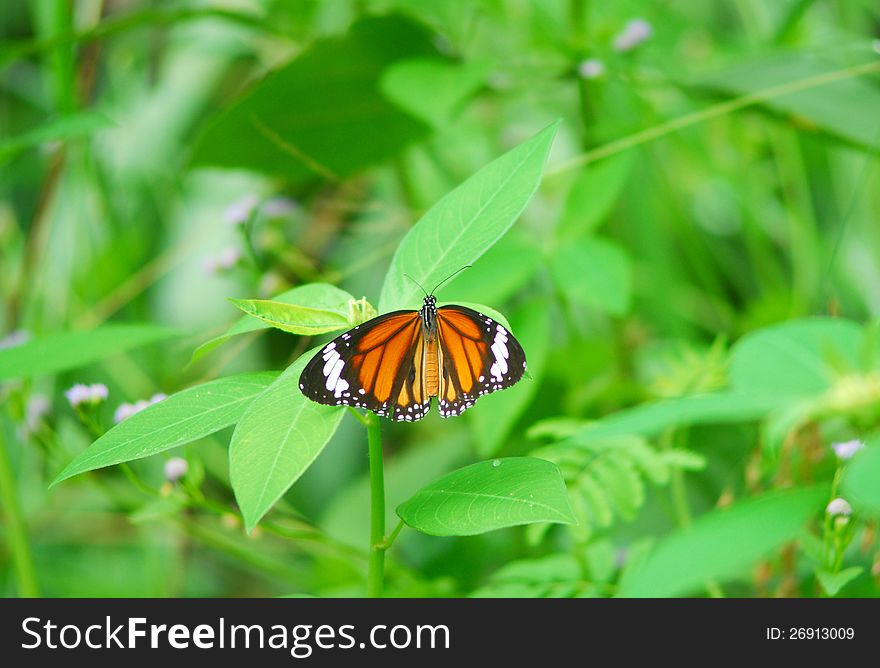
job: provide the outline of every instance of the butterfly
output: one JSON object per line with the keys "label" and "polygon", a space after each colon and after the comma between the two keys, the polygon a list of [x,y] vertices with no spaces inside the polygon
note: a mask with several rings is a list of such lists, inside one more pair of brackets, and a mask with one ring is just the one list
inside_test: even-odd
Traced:
{"label": "butterfly", "polygon": [[300,377],[299,386],[304,395],[317,403],[361,407],[397,421],[414,421],[422,419],[429,411],[432,397],[437,397],[440,415],[445,418],[459,415],[472,406],[479,397],[511,386],[520,380],[526,369],[526,359],[522,346],[505,327],[490,317],[461,305],[446,305],[438,307],[433,292],[425,296],[421,309],[396,311],[379,316],[357,326],[325,345],[306,365]]}

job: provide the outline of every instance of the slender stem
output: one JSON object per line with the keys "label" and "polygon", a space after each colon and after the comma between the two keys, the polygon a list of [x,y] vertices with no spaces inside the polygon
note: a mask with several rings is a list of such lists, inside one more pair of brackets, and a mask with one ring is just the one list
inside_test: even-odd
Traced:
{"label": "slender stem", "polygon": [[670,482],[671,494],[675,511],[677,523],[683,528],[689,526],[692,520],[686,494],[684,475],[683,470],[674,467],[670,473]]}
{"label": "slender stem", "polygon": [[19,592],[22,597],[39,597],[40,594],[24,520],[19,502],[14,476],[12,470],[5,437],[5,425],[0,424],[0,496],[7,526],[6,533],[19,586]]}
{"label": "slender stem", "polygon": [[393,544],[400,532],[403,528],[405,526],[403,521],[401,519],[395,528],[391,533],[387,539],[380,546],[383,551],[387,551]]}
{"label": "slender stem", "polygon": [[368,597],[382,597],[384,592],[384,562],[385,552],[383,548],[385,529],[385,499],[383,457],[380,422],[378,416],[368,412],[366,416],[368,440],[371,496],[370,551],[368,566],[367,593]]}
{"label": "slender stem", "polygon": [[767,88],[708,107],[695,112],[689,113],[599,146],[564,162],[546,173],[545,177],[557,175],[657,139],[687,127],[729,114],[744,108],[762,103],[780,96],[818,87],[857,76],[880,72],[880,64],[876,60]]}
{"label": "slender stem", "polygon": [[[684,473],[680,468],[673,467],[670,473],[670,490],[677,523],[681,529],[685,529],[692,524],[692,516],[687,498]],[[660,447],[667,451],[675,448],[675,428],[669,428],[660,436]],[[704,584],[707,594],[713,598],[725,598],[724,592],[720,585],[713,579],[707,579]]]}
{"label": "slender stem", "polygon": [[368,428],[370,424],[369,420],[355,409],[349,406],[347,408],[351,415],[353,415],[364,427]]}

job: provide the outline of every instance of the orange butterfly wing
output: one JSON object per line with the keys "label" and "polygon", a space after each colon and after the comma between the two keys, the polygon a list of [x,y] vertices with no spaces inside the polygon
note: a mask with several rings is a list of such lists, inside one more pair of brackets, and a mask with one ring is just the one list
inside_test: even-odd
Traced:
{"label": "orange butterfly wing", "polygon": [[471,407],[480,396],[509,387],[521,379],[526,369],[526,357],[521,345],[505,327],[491,318],[466,307],[455,305],[439,307],[437,314],[437,324],[439,344],[439,379],[438,396],[439,410],[442,417],[456,416]]}
{"label": "orange butterfly wing", "polygon": [[327,344],[305,367],[300,378],[300,388],[304,395],[319,403],[330,405],[344,405],[366,408],[381,416],[387,416],[399,421],[421,419],[431,407],[424,380],[425,348],[420,317],[417,311],[396,311],[373,319],[348,331]]}

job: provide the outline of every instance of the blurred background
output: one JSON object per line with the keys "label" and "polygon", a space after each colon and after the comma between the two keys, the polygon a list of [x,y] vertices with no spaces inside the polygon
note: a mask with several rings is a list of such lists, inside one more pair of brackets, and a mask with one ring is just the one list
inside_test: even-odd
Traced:
{"label": "blurred background", "polygon": [[[880,6],[868,0],[733,0],[729,2],[541,0],[343,0],[261,1],[14,0],[0,4],[0,348],[54,332],[89,329],[105,322],[153,322],[177,328],[185,335],[58,375],[0,383],[5,476],[0,544],[0,593],[7,596],[184,596],[361,595],[367,527],[366,447],[363,431],[349,415],[315,464],[252,535],[245,534],[230,491],[226,450],[231,430],[132,465],[143,491],[124,470],[106,469],[47,488],[58,472],[104,430],[151,398],[234,372],[284,368],[311,343],[276,330],[235,338],[193,357],[194,349],[224,332],[239,315],[226,297],[267,298],[300,284],[324,280],[376,303],[386,268],[401,237],[435,201],[485,164],[555,120],[562,119],[540,191],[511,231],[471,269],[441,288],[440,299],[486,303],[506,314],[528,353],[533,381],[452,421],[430,417],[415,426],[385,423],[389,508],[450,469],[486,457],[532,453],[620,410],[727,387],[730,346],[751,332],[808,316],[844,317],[868,324],[880,314]],[[802,425],[790,458],[769,465],[761,452],[762,414],[635,436],[634,458],[584,477],[585,462],[554,452],[581,503],[581,529],[512,529],[470,538],[436,539],[405,530],[388,558],[390,595],[612,595],[641,549],[700,515],[767,490],[831,481],[837,464],[830,441],[861,437],[877,428],[877,395],[870,394],[868,418]],[[818,513],[810,537],[772,547],[724,584],[727,596],[877,595],[876,518],[861,518],[835,573],[847,564],[860,570],[837,589],[818,583],[809,557],[828,539]],[[77,383],[102,385],[92,419],[84,421],[65,392]],[[655,476],[639,467],[645,450],[660,455],[670,442],[686,454],[667,457]],[[12,515],[26,530],[27,544],[13,547],[8,534]]]}

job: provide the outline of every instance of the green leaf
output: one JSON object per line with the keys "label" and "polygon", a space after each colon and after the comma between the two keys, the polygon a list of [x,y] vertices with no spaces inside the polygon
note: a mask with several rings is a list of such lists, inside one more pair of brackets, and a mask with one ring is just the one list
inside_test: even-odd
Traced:
{"label": "green leaf", "polygon": [[[770,109],[794,116],[796,127],[802,130],[820,129],[830,134],[873,150],[877,147],[877,118],[880,113],[880,92],[867,79],[851,77],[793,93],[773,97],[762,104]],[[738,95],[750,94],[793,82],[817,76],[839,69],[840,62],[824,61],[812,54],[801,52],[787,52],[766,55],[715,74],[702,82],[716,89]]]}
{"label": "green leaf", "polygon": [[676,448],[659,453],[659,456],[664,463],[671,467],[680,469],[686,471],[700,471],[705,469],[707,465],[706,457],[699,453],[689,450]]}
{"label": "green leaf", "polygon": [[113,124],[105,115],[91,111],[83,111],[50,120],[31,130],[0,140],[0,164],[5,163],[21,151],[42,144],[53,141],[63,141],[89,135]]}
{"label": "green leaf", "polygon": [[315,460],[336,430],[344,413],[344,408],[319,404],[306,398],[299,390],[299,379],[303,369],[319,348],[315,348],[300,357],[254,400],[239,420],[231,440],[229,452],[231,483],[247,529],[251,531],[266,513]]}
{"label": "green leaf", "polygon": [[632,163],[632,152],[626,152],[617,156],[587,165],[576,178],[569,191],[556,233],[557,238],[560,242],[565,243],[592,233],[609,214],[620,195],[631,171]]}
{"label": "green leaf", "polygon": [[530,281],[541,265],[542,259],[541,254],[535,251],[535,243],[523,234],[517,234],[517,228],[513,228],[475,262],[471,268],[458,274],[442,287],[442,294],[454,296],[458,303],[465,300],[490,304],[498,304],[503,303],[516,294]]}
{"label": "green leaf", "polygon": [[667,428],[703,424],[719,424],[745,422],[759,419],[786,402],[787,398],[764,395],[755,395],[740,391],[686,396],[650,403],[619,411],[602,420],[588,425],[575,432],[570,438],[575,442],[609,436],[628,434],[638,434],[646,436],[657,435]]}
{"label": "green leaf", "polygon": [[424,488],[398,507],[397,513],[406,524],[424,533],[440,536],[473,535],[501,528],[537,522],[571,523],[575,521],[568,503],[565,485],[557,467],[550,462],[531,457],[516,457],[481,462],[456,470]]}
{"label": "green leaf", "polygon": [[817,570],[816,577],[827,596],[832,597],[836,596],[839,592],[842,589],[853,580],[860,576],[865,569],[861,566],[853,566],[834,573],[824,570]]}
{"label": "green leaf", "polygon": [[549,311],[543,303],[531,301],[520,306],[513,318],[513,325],[510,329],[525,350],[530,378],[524,378],[514,387],[482,397],[478,405],[468,414],[474,433],[474,441],[477,452],[483,457],[493,456],[503,444],[513,427],[536,393],[545,369],[551,337],[551,323]]}
{"label": "green leaf", "polygon": [[880,517],[880,446],[879,439],[875,439],[863,451],[858,453],[848,465],[846,469],[843,481],[843,487],[846,497],[857,511],[865,511]]}
{"label": "green leaf", "polygon": [[556,250],[550,260],[551,274],[559,290],[573,303],[602,310],[613,315],[623,315],[629,310],[632,293],[632,274],[631,261],[624,249],[614,242],[598,238],[574,239]]}
{"label": "green leaf", "polygon": [[538,187],[546,158],[555,135],[557,122],[487,165],[437,202],[407,234],[397,248],[384,282],[379,304],[379,312],[383,313],[400,308],[411,308],[420,302],[421,290],[405,273],[429,289],[465,266],[473,263],[491,247],[515,222]]}
{"label": "green leaf", "polygon": [[428,127],[402,111],[381,93],[378,83],[384,70],[401,59],[435,55],[428,31],[420,24],[400,16],[366,18],[354,24],[347,35],[320,40],[293,61],[275,70],[207,126],[197,142],[193,160],[195,164],[250,169],[283,176],[290,182],[302,182],[318,177],[337,180],[394,156],[409,143],[426,135]]}
{"label": "green leaf", "polygon": [[844,365],[854,370],[859,367],[859,354],[863,341],[863,329],[854,322],[840,318],[809,318],[789,322],[759,330],[743,337],[732,347],[729,375],[732,389],[744,392],[792,396],[818,394],[829,388],[838,372],[837,366]]}
{"label": "green leaf", "polygon": [[348,317],[335,311],[314,308],[269,300],[248,299],[250,300],[230,299],[229,301],[245,313],[261,320],[270,326],[290,333],[302,335],[314,335],[346,329],[350,326]]}
{"label": "green leaf", "polygon": [[464,62],[458,63],[438,58],[418,58],[398,61],[387,68],[380,82],[381,91],[399,107],[436,128],[446,127],[466,101],[482,87],[490,69],[490,63],[483,61]]}
{"label": "green leaf", "polygon": [[151,324],[107,324],[89,331],[59,332],[45,335],[17,346],[0,351],[0,380],[11,378],[41,376],[80,367],[109,357],[120,352],[177,336],[178,332],[169,328]]}
{"label": "green leaf", "polygon": [[769,494],[739,502],[728,508],[714,510],[699,518],[689,527],[678,531],[661,540],[637,570],[629,574],[619,591],[620,597],[668,597],[698,593],[708,580],[725,580],[739,576],[756,562],[787,542],[795,539],[806,522],[820,512],[829,492],[825,486]]}
{"label": "green leaf", "polygon": [[[332,311],[339,314],[347,314],[349,310],[348,303],[354,299],[349,293],[330,284],[322,283],[313,283],[295,287],[274,297],[273,301],[288,304],[293,304],[311,308]],[[192,357],[193,363],[209,352],[234,336],[254,331],[271,328],[270,324],[250,316],[243,316],[223,334],[207,341],[195,350]]]}
{"label": "green leaf", "polygon": [[248,404],[276,378],[277,374],[265,372],[236,375],[219,379],[178,392],[122,421],[99,438],[69,464],[52,483],[54,485],[66,479],[84,472],[153,455],[204,437],[231,425],[238,421]]}

